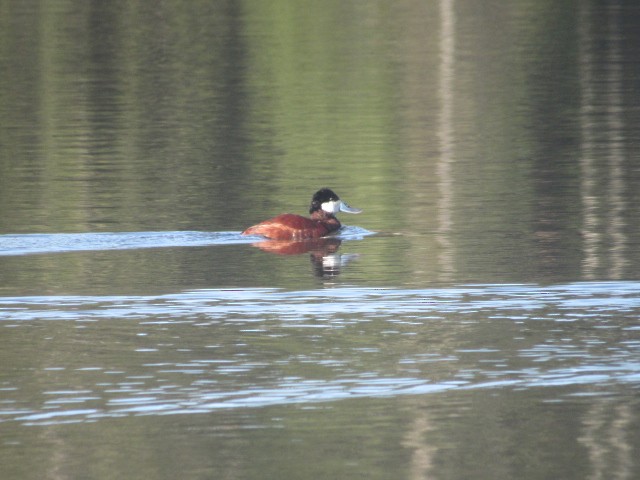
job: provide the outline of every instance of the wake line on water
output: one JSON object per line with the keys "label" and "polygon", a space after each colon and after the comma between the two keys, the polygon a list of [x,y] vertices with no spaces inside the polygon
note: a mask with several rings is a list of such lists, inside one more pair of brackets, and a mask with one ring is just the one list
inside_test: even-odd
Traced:
{"label": "wake line on water", "polygon": [[[221,245],[251,244],[259,240],[254,236],[242,236],[240,232],[166,231],[156,232],[123,232],[77,233],[29,234],[12,234],[0,235],[0,256],[11,256],[76,252],[160,248],[195,247]],[[342,239],[358,239],[373,233],[358,227],[345,227],[338,237]]]}
{"label": "wake line on water", "polygon": [[168,231],[164,232],[132,232],[110,233],[65,233],[43,234],[17,234],[0,236],[0,255],[6,256],[91,251],[117,250],[150,248],[189,247],[215,245],[223,245],[241,243],[248,243],[252,241],[241,236],[239,232],[208,232],[186,231]]}

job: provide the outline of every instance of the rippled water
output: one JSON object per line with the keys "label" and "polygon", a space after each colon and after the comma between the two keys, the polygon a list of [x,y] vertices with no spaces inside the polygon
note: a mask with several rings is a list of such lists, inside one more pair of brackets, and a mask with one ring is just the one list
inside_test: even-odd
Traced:
{"label": "rippled water", "polygon": [[[322,291],[281,291],[277,289],[205,290],[149,297],[127,296],[81,297],[70,296],[1,298],[1,319],[6,345],[23,345],[26,339],[39,343],[44,354],[28,367],[29,376],[3,380],[3,419],[32,424],[95,420],[118,415],[200,413],[222,409],[334,401],[348,398],[427,394],[462,389],[502,389],[571,386],[575,394],[611,394],[624,385],[636,386],[640,379],[640,283],[597,283],[540,287],[529,285],[476,286],[431,290],[340,288]],[[39,390],[37,398],[27,400],[21,392]]]}
{"label": "rippled water", "polygon": [[[625,386],[636,388],[640,380],[640,284],[631,282],[570,284],[545,287],[530,285],[481,285],[445,289],[411,290],[338,287],[322,291],[283,291],[278,289],[204,290],[156,296],[69,296],[7,297],[0,299],[5,355],[10,356],[27,341],[37,342],[43,354],[2,381],[4,396],[1,419],[31,425],[94,420],[125,415],[151,415],[213,412],[223,409],[338,401],[344,399],[430,394],[469,389],[526,389],[563,386],[571,388],[571,395],[611,395]],[[568,397],[552,391],[545,395],[549,400],[562,401]],[[37,396],[28,399],[23,393],[37,391]]]}
{"label": "rippled water", "polygon": [[[57,436],[63,426],[95,424],[103,434],[121,439],[132,428],[133,438],[146,438],[169,417],[202,419],[200,428],[188,421],[193,434],[184,449],[221,448],[222,442],[261,438],[278,446],[260,450],[262,455],[272,455],[299,436],[298,455],[309,455],[308,447],[325,443],[311,432],[351,444],[357,436],[400,435],[410,458],[396,457],[389,468],[425,468],[419,459],[427,453],[446,459],[448,448],[440,442],[458,437],[457,426],[473,438],[496,428],[504,434],[517,434],[555,444],[551,437],[560,430],[581,440],[570,448],[604,449],[622,455],[614,445],[637,428],[637,391],[640,380],[640,284],[636,282],[582,282],[556,285],[476,285],[422,289],[378,288],[337,285],[323,290],[287,290],[279,288],[205,289],[155,295],[52,295],[4,297],[0,299],[0,326],[2,330],[4,363],[1,385],[0,421],[5,427],[4,450],[7,455],[32,436],[16,426],[48,428]],[[230,459],[217,452],[205,462],[190,452],[191,461],[218,471],[249,471],[257,466],[243,458],[253,447],[242,442]],[[469,462],[458,465],[461,475],[469,475],[486,450],[481,443],[472,447],[461,440],[460,448],[469,448]],[[182,429],[174,426],[161,434],[169,441],[180,441]],[[366,465],[389,446],[359,454]],[[81,448],[76,432],[70,432],[67,447]],[[140,431],[137,418],[159,418]],[[565,406],[577,424],[562,425]],[[26,358],[18,352],[27,348],[40,354]],[[479,408],[485,417],[478,426],[474,417]],[[120,430],[118,420],[130,423],[129,429]],[[348,430],[325,424],[341,421]],[[124,461],[127,468],[138,467],[139,462]],[[376,416],[363,424],[365,411]],[[517,461],[518,455],[504,458],[503,462]],[[603,428],[612,439],[599,438]],[[493,397],[497,405],[482,404]],[[232,467],[234,458],[244,466]],[[45,460],[36,454],[36,464]]]}

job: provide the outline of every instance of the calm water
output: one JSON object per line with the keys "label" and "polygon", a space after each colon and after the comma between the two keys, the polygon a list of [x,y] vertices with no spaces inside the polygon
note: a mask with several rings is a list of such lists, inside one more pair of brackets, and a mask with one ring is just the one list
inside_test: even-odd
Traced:
{"label": "calm water", "polygon": [[[640,7],[631,2],[443,1],[428,2],[30,2],[4,2],[0,7],[0,458],[4,478],[146,478],[587,479],[640,477],[640,418],[640,167],[637,150],[640,140]],[[312,193],[326,184],[364,214],[340,216],[346,226],[337,237],[313,243],[284,244],[239,236],[245,227],[280,212],[305,213]]]}

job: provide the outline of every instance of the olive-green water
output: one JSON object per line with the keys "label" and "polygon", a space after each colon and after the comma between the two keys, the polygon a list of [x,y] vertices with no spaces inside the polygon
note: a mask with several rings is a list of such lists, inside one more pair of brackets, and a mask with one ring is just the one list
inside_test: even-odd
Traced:
{"label": "olive-green water", "polygon": [[[216,479],[556,479],[638,478],[640,439],[640,196],[640,8],[630,1],[543,2],[528,0],[353,2],[156,2],[150,1],[0,1],[0,462],[3,479]],[[245,227],[281,212],[306,213],[312,193],[327,185],[363,214],[339,216],[345,226],[336,238],[311,244],[279,244],[239,235]]]}

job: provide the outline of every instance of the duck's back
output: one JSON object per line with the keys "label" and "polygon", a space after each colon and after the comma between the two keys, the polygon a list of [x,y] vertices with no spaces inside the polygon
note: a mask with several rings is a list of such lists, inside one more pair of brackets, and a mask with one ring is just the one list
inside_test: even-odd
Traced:
{"label": "duck's back", "polygon": [[261,235],[268,238],[276,240],[299,240],[323,237],[340,228],[340,223],[334,218],[332,222],[311,219],[295,214],[282,214],[250,227],[241,234],[246,235]]}

